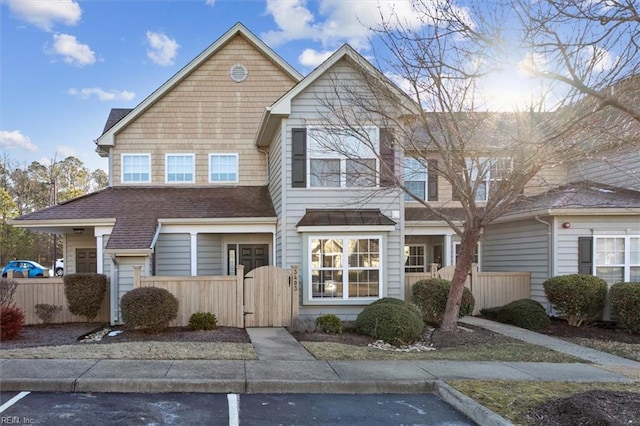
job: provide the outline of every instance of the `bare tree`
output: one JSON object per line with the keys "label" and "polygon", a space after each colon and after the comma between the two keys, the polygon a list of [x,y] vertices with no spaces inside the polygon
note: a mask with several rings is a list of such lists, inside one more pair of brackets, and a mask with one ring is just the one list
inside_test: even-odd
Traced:
{"label": "bare tree", "polygon": [[[627,132],[615,132],[621,120],[635,119],[634,106],[618,101],[602,102],[613,97],[610,86],[618,81],[615,76],[631,77],[629,73],[611,74],[609,83],[582,85],[559,77],[565,74],[559,71],[553,80],[548,71],[538,72],[522,64],[549,54],[547,41],[538,41],[536,32],[547,27],[525,26],[522,20],[534,11],[514,8],[515,2],[492,2],[491,7],[463,8],[448,0],[430,2],[425,0],[414,3],[415,17],[410,23],[393,14],[383,16],[380,27],[372,29],[383,43],[376,56],[385,75],[373,72],[364,61],[356,60],[351,65],[360,73],[349,79],[335,73],[332,85],[319,101],[327,128],[343,136],[318,142],[325,149],[339,152],[372,176],[371,183],[388,181],[419,203],[433,215],[447,223],[460,237],[461,243],[441,331],[455,331],[465,281],[473,261],[474,251],[485,227],[493,222],[525,195],[550,189],[544,178],[545,170],[593,157],[596,153],[630,147]],[[533,89],[517,108],[508,113],[493,111],[488,95],[491,83],[515,67],[526,68],[530,74],[523,80]],[[431,203],[406,184],[399,169],[403,158],[408,157],[437,174],[451,189],[451,200]],[[593,76],[600,62],[594,60],[582,65],[584,76]],[[385,130],[378,139],[368,130],[372,122]],[[345,137],[357,139],[366,149],[366,155],[354,144],[344,143]],[[390,147],[396,154],[394,164],[385,159]],[[585,140],[585,129],[590,129],[589,139]],[[594,41],[583,35],[585,43]],[[609,106],[618,114],[610,114]]]}

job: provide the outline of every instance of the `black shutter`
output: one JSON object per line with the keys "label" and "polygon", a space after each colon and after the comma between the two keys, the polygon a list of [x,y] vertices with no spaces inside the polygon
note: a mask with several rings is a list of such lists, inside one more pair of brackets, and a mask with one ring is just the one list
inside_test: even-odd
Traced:
{"label": "black shutter", "polygon": [[389,130],[385,128],[380,128],[380,155],[381,159],[380,182],[380,187],[390,187],[395,185],[395,153],[393,141],[393,136]]}
{"label": "black shutter", "polygon": [[579,245],[578,250],[578,273],[580,274],[593,275],[593,237],[579,237],[578,240]]}
{"label": "black shutter", "polygon": [[306,128],[294,128],[292,131],[292,187],[297,188],[306,188]]}
{"label": "black shutter", "polygon": [[431,160],[427,160],[427,168],[428,180],[427,197],[428,201],[438,201],[438,185],[437,160],[433,159]]}

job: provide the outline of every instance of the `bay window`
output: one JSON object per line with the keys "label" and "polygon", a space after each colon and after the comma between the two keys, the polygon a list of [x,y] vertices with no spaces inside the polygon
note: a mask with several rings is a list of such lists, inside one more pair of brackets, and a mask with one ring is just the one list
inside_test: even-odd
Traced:
{"label": "bay window", "polygon": [[338,237],[321,236],[323,237],[309,237],[309,270],[310,300],[346,300],[379,298],[381,291],[381,278],[382,274],[381,255],[381,237],[342,236]]}

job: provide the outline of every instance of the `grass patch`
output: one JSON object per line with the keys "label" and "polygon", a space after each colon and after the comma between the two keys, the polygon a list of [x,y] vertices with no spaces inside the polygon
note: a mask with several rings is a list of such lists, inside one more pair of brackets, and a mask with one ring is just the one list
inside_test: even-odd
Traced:
{"label": "grass patch", "polygon": [[626,391],[640,393],[640,384],[618,383],[584,383],[550,382],[512,381],[477,381],[454,380],[446,381],[449,385],[515,424],[527,424],[525,414],[529,410],[539,404],[556,399],[569,397],[573,395],[593,390],[603,390]]}
{"label": "grass patch", "polygon": [[195,342],[127,342],[125,343],[66,345],[16,349],[8,349],[0,351],[0,357],[7,359],[124,359],[147,360],[256,360],[257,356],[252,345],[248,343],[226,343],[219,342],[215,343]]}
{"label": "grass patch", "polygon": [[571,342],[622,357],[640,362],[640,344],[634,344],[596,339],[586,338],[572,338],[570,339],[565,339]]}
{"label": "grass patch", "polygon": [[305,341],[301,343],[317,360],[431,360],[474,361],[505,361],[565,363],[570,362],[586,362],[580,359],[536,345],[525,343],[505,343],[445,348],[427,352],[411,352],[407,353],[388,351],[384,351],[377,349],[331,342],[311,342]]}

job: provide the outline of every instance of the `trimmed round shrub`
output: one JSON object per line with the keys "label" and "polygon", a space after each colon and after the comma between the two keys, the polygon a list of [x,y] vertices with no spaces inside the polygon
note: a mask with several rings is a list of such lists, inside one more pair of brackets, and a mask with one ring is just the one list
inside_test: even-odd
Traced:
{"label": "trimmed round shrub", "polygon": [[512,302],[500,307],[483,309],[479,312],[488,318],[502,323],[511,324],[523,328],[531,330],[539,330],[549,325],[550,320],[543,306],[538,302],[531,299],[521,299]]}
{"label": "trimmed round shrub", "polygon": [[213,314],[209,312],[196,312],[191,315],[189,319],[189,328],[192,330],[212,330],[217,328],[217,317]]}
{"label": "trimmed round shrub", "polygon": [[317,318],[315,322],[316,328],[321,331],[325,333],[336,334],[342,334],[343,330],[343,324],[340,318],[333,314],[326,314]]}
{"label": "trimmed round shrub", "polygon": [[424,328],[424,324],[420,316],[406,304],[390,303],[376,303],[366,306],[356,319],[356,328],[357,332],[396,346],[410,344],[420,339]]}
{"label": "trimmed round shrub", "polygon": [[[440,324],[445,312],[450,286],[450,281],[438,278],[431,278],[433,279],[420,280],[413,285],[412,290],[411,301],[419,308],[425,323],[436,326]],[[464,287],[459,312],[459,317],[470,315],[473,313],[475,302],[473,295],[469,289]]]}
{"label": "trimmed round shrub", "polygon": [[0,306],[0,340],[4,341],[13,339],[19,336],[23,329],[25,319],[24,312],[14,304],[10,306]]}
{"label": "trimmed round shrub", "polygon": [[106,275],[94,273],[79,273],[75,274],[68,274],[63,277],[65,297],[67,301],[69,311],[73,314],[85,317],[88,321],[92,321],[97,315],[102,305],[107,288],[107,280]]}
{"label": "trimmed round shrub", "polygon": [[607,290],[607,282],[596,276],[580,274],[570,274],[572,275],[557,276],[546,280],[543,284],[546,297],[559,313],[566,318],[569,325],[579,327],[585,322],[600,314],[606,302]]}
{"label": "trimmed round shrub", "polygon": [[156,332],[168,327],[169,322],[175,319],[178,313],[179,303],[176,297],[167,290],[155,287],[138,287],[126,293],[121,300],[121,310],[123,321],[128,327],[146,329],[152,332]]}
{"label": "trimmed round shrub", "polygon": [[640,333],[640,282],[625,282],[612,285],[609,291],[609,298],[612,308],[619,318],[620,325],[633,333]]}

